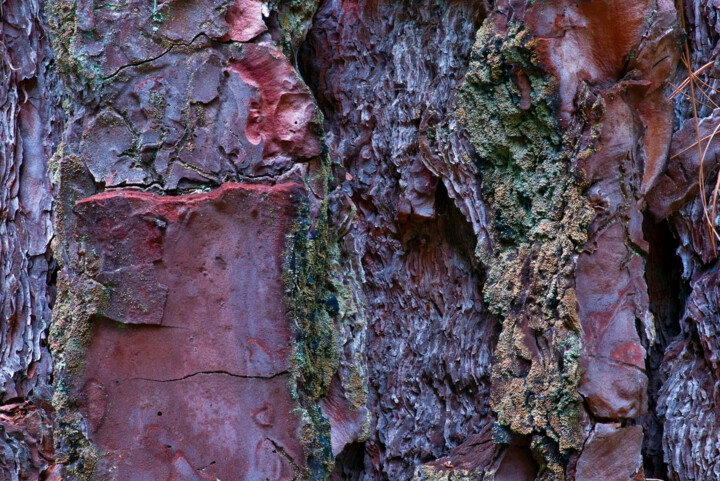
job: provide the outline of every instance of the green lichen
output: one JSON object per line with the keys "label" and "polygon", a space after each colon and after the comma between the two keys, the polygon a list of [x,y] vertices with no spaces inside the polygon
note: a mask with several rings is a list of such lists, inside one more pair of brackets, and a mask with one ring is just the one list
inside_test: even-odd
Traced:
{"label": "green lichen", "polygon": [[514,434],[531,437],[533,449],[548,468],[541,474],[543,479],[563,480],[566,457],[581,447],[583,437],[579,424],[580,406],[578,387],[580,373],[578,361],[581,340],[573,284],[574,269],[577,253],[586,240],[587,227],[592,217],[592,211],[582,193],[581,181],[572,169],[572,161],[576,158],[577,130],[559,131],[554,110],[556,85],[537,64],[532,52],[534,47],[527,30],[511,23],[504,33],[502,27],[488,19],[478,33],[467,75],[458,95],[456,116],[467,131],[480,160],[483,193],[491,208],[491,231],[494,247],[493,252],[478,250],[477,254],[488,270],[483,296],[490,310],[502,320],[502,329],[495,351],[491,405],[497,416],[499,426]]}
{"label": "green lichen", "polygon": [[78,195],[82,196],[84,188],[92,189],[92,180],[82,162],[77,156],[66,154],[64,144],[60,144],[49,163],[57,200],[54,215],[54,229],[56,233],[52,247],[61,268],[57,280],[57,300],[53,309],[53,318],[50,330],[49,342],[54,364],[54,392],[52,404],[56,414],[53,435],[57,460],[62,465],[66,478],[80,481],[91,479],[100,454],[97,449],[85,435],[88,431],[87,422],[80,413],[77,393],[81,390],[84,367],[84,356],[91,342],[92,318],[101,315],[108,305],[110,293],[107,287],[91,279],[85,272],[93,263],[95,257],[92,251],[85,252],[83,237],[76,239],[77,245],[69,249],[68,241],[76,238],[70,234],[72,210]]}
{"label": "green lichen", "polygon": [[72,92],[81,93],[94,90],[99,86],[98,68],[90,63],[84,54],[79,54],[74,47],[78,33],[76,9],[77,9],[76,0],[48,0],[45,4],[45,13],[48,23],[51,43],[54,53],[54,59],[59,73],[63,76],[66,87],[70,87]]}
{"label": "green lichen", "polygon": [[311,24],[312,19],[319,5],[319,0],[271,0],[268,4],[269,8],[276,13],[282,36],[280,43],[284,54],[290,59],[295,58],[294,54],[304,39],[307,32]]}
{"label": "green lichen", "polygon": [[[345,269],[340,261],[341,255],[338,243],[332,243],[330,255],[331,262],[329,275],[337,301],[338,311],[336,318],[336,322],[341,332],[349,332],[350,339],[343,339],[343,345],[348,342],[353,344],[352,357],[341,361],[341,382],[347,398],[350,402],[350,409],[357,410],[366,405],[368,393],[366,379],[363,368],[362,347],[366,325],[362,312],[362,307],[356,299],[353,292],[360,289],[361,282],[356,277],[355,269]],[[368,432],[358,440],[363,442],[369,434]],[[370,421],[369,416],[366,425]]]}
{"label": "green lichen", "polygon": [[[323,155],[309,163],[306,185],[313,198],[300,207],[295,224],[289,236],[283,280],[285,285],[287,310],[294,328],[295,340],[291,362],[291,391],[298,404],[296,412],[302,420],[301,436],[306,458],[306,466],[301,479],[325,480],[334,467],[329,420],[323,414],[320,403],[327,395],[333,378],[338,376],[351,410],[363,408],[367,400],[367,385],[358,348],[354,350],[355,357],[341,358],[341,346],[346,342],[359,342],[355,338],[348,340],[341,337],[340,332],[352,330],[363,332],[365,325],[353,295],[353,287],[359,284],[353,273],[343,269],[337,234],[330,225],[328,206],[329,183],[332,177],[329,156]],[[369,436],[371,419],[368,414],[363,425],[359,440],[365,440]]]}
{"label": "green lichen", "polygon": [[87,431],[86,421],[80,413],[77,399],[75,393],[82,387],[77,384],[83,378],[84,362],[84,355],[91,341],[92,317],[101,313],[107,304],[108,294],[104,286],[86,277],[72,274],[66,269],[58,274],[58,301],[53,310],[53,321],[50,333],[50,345],[55,367],[54,394],[52,404],[56,414],[54,430],[56,460],[64,466],[64,473],[69,479],[84,480],[90,479],[94,471],[98,458],[98,450],[85,435]]}
{"label": "green lichen", "polygon": [[426,466],[419,466],[414,473],[413,481],[482,481],[484,477],[484,473],[459,469],[454,469],[442,467]]}
{"label": "green lichen", "polygon": [[51,38],[51,42],[55,55],[55,60],[60,71],[64,73],[74,70],[76,62],[72,54],[72,42],[75,35],[77,27],[76,22],[76,6],[74,0],[49,0],[45,5],[45,13],[50,28]]}
{"label": "green lichen", "polygon": [[[301,436],[306,458],[306,471],[303,479],[322,480],[331,472],[334,464],[330,432],[330,422],[324,417],[319,403],[327,394],[333,376],[337,370],[340,356],[337,330],[333,319],[326,308],[326,303],[331,293],[332,284],[329,279],[331,247],[335,242],[327,218],[327,199],[323,198],[315,216],[311,211],[309,203],[302,205],[296,222],[288,241],[284,279],[288,313],[294,328],[295,340],[291,362],[292,383],[290,387],[294,398],[298,401],[299,413],[304,421]],[[323,159],[320,164],[320,171],[322,191],[327,193],[327,180],[329,176],[328,159]]]}

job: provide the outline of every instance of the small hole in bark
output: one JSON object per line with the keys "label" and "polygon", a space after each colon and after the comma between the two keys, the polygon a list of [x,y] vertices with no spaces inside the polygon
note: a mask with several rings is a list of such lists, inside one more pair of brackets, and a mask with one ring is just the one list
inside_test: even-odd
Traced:
{"label": "small hole in bark", "polygon": [[160,411],[158,411],[157,414],[157,416],[162,416],[163,413]]}

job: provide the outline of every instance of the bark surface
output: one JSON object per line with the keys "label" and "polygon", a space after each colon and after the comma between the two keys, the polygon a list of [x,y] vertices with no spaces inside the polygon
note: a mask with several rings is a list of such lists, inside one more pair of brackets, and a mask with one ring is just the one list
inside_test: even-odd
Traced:
{"label": "bark surface", "polygon": [[718,154],[718,8],[710,0],[581,1],[261,0],[1,0],[0,7],[0,310],[0,480],[192,480],[475,481],[706,480],[720,477],[717,380],[720,375],[718,244],[712,229]]}

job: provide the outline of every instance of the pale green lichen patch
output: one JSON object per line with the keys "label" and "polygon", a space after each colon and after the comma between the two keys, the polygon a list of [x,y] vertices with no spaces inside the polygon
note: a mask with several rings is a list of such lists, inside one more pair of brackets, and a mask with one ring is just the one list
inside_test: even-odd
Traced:
{"label": "pale green lichen patch", "polygon": [[479,30],[466,79],[458,93],[456,116],[465,128],[479,157],[483,194],[490,207],[493,251],[478,251],[479,258],[488,267],[483,296],[489,309],[502,320],[502,330],[495,352],[491,405],[497,416],[499,425],[515,434],[532,437],[532,450],[545,461],[541,479],[564,479],[564,464],[571,452],[580,448],[583,438],[579,423],[580,405],[578,386],[580,373],[578,361],[581,341],[573,284],[576,255],[587,238],[587,229],[593,213],[582,193],[582,184],[572,169],[577,137],[576,131],[561,132],[554,118],[555,84],[534,61],[532,39],[522,26],[510,24],[506,30],[488,20]]}
{"label": "pale green lichen patch", "polygon": [[460,469],[438,468],[431,466],[419,466],[414,473],[413,481],[481,481],[483,478],[483,472],[472,472]]}
{"label": "pale green lichen patch", "polygon": [[55,55],[55,60],[59,68],[62,73],[68,73],[68,70],[73,70],[76,60],[72,55],[72,41],[76,33],[76,6],[74,0],[49,0],[45,5],[45,13],[49,24],[51,36],[51,42]]}
{"label": "pale green lichen patch", "polygon": [[91,343],[92,317],[101,314],[107,304],[108,296],[106,287],[82,275],[78,276],[63,270],[58,274],[58,300],[53,311],[53,322],[50,334],[50,346],[53,356],[55,372],[54,393],[52,404],[56,414],[54,432],[56,460],[64,465],[64,473],[69,479],[86,480],[91,478],[98,458],[98,450],[85,435],[88,430],[85,419],[80,413],[76,392],[82,387],[78,385],[83,376],[85,352]]}
{"label": "pale green lichen patch", "polygon": [[[341,263],[341,250],[335,241],[331,246],[330,253],[330,268],[329,275],[334,295],[331,299],[337,300],[337,308],[336,323],[339,333],[343,333],[340,340],[341,345],[350,347],[351,355],[340,359],[341,368],[339,372],[341,382],[347,398],[351,404],[350,409],[357,410],[365,406],[367,401],[368,392],[363,359],[366,323],[362,311],[364,306],[360,305],[360,301],[356,298],[355,293],[361,289],[361,282],[357,277],[355,269],[345,269]],[[364,435],[357,441],[365,441],[369,435],[369,428],[364,430]],[[365,425],[371,424],[369,415]]]}
{"label": "pale green lichen patch", "polygon": [[270,9],[276,12],[282,35],[281,45],[285,54],[288,58],[294,58],[293,54],[304,39],[319,5],[319,0],[271,0],[268,4]]}
{"label": "pale green lichen patch", "polygon": [[65,84],[74,86],[77,91],[82,92],[87,89],[95,89],[98,80],[96,72],[90,65],[86,57],[76,52],[74,44],[78,33],[76,9],[77,9],[76,0],[49,0],[45,5],[45,15],[48,20],[51,44],[54,52],[54,58],[59,72],[63,75]]}
{"label": "pale green lichen patch", "polygon": [[73,204],[93,190],[92,177],[77,156],[65,154],[65,145],[61,143],[49,163],[57,200],[54,213],[54,229],[56,233],[52,247],[61,268],[57,280],[57,300],[53,308],[53,319],[50,330],[49,342],[54,365],[54,392],[52,404],[56,414],[53,435],[57,460],[63,466],[64,476],[68,479],[83,481],[91,479],[100,453],[87,436],[89,429],[86,419],[81,414],[79,397],[85,366],[84,356],[90,345],[94,317],[99,316],[106,310],[109,300],[109,292],[107,287],[91,279],[85,270],[95,262],[93,252],[87,252],[83,246],[84,240],[73,235],[72,218]]}
{"label": "pale green lichen patch", "polygon": [[[291,392],[298,402],[297,414],[302,418],[301,439],[305,452],[306,464],[302,479],[323,481],[331,473],[335,463],[331,442],[331,424],[322,411],[321,403],[328,394],[332,380],[338,377],[349,410],[354,411],[364,408],[367,398],[367,383],[360,349],[355,343],[364,341],[364,337],[357,335],[345,338],[351,330],[364,332],[365,324],[353,292],[360,282],[343,265],[337,234],[330,224],[328,205],[329,183],[331,179],[330,159],[326,154],[310,162],[305,183],[311,198],[300,208],[296,222],[288,239],[284,273],[287,309],[295,337],[291,362]],[[371,418],[367,414],[357,441],[364,441],[369,435]],[[354,353],[349,356],[343,346]]]}
{"label": "pale green lichen patch", "polygon": [[[289,236],[284,278],[287,309],[295,336],[291,366],[292,379],[290,388],[299,405],[298,412],[304,423],[300,434],[305,453],[306,467],[303,479],[322,480],[328,476],[334,465],[330,432],[331,426],[318,404],[327,395],[332,379],[338,368],[340,358],[338,335],[333,318],[326,307],[326,302],[331,293],[332,284],[329,277],[331,262],[331,247],[334,243],[334,237],[329,226],[327,216],[327,200],[323,197],[314,217],[308,202],[302,205],[292,232]],[[327,192],[328,160],[323,158],[320,162],[322,191]]]}

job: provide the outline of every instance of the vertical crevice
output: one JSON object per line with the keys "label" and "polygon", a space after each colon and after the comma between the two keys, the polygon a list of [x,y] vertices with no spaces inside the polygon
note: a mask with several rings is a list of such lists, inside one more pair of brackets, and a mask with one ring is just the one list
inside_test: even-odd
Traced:
{"label": "vertical crevice", "polygon": [[649,306],[654,318],[656,334],[655,342],[648,346],[648,339],[643,339],[648,353],[646,357],[646,368],[648,379],[648,414],[641,419],[645,434],[642,453],[645,473],[648,477],[663,479],[667,474],[662,443],[663,425],[656,411],[659,392],[666,379],[661,370],[661,364],[667,347],[680,332],[679,322],[689,290],[682,278],[682,263],[677,253],[679,244],[673,235],[666,220],[657,223],[646,212],[643,224],[643,233],[650,246],[646,265],[645,276],[648,287]]}

